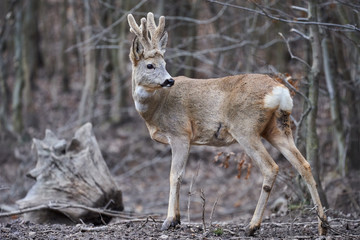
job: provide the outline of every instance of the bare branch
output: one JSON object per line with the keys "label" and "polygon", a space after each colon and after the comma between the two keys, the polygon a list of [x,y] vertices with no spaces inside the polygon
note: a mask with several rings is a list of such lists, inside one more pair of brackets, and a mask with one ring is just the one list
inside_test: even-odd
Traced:
{"label": "bare branch", "polygon": [[283,34],[279,32],[278,34],[282,37],[286,44],[287,45],[288,51],[292,59],[295,59],[306,65],[308,68],[312,68],[310,66],[307,62],[300,58],[294,55],[293,54],[291,50],[290,45],[288,41],[283,35]]}
{"label": "bare branch", "polygon": [[308,9],[306,8],[301,7],[292,5],[291,7],[292,9],[304,12],[308,13]]}
{"label": "bare branch", "polygon": [[360,5],[359,5],[352,3],[351,2],[351,1],[346,2],[342,0],[335,0],[338,2],[349,7],[354,8],[359,8],[360,10]]}
{"label": "bare branch", "polygon": [[213,17],[208,19],[202,20],[200,20],[192,18],[187,17],[173,16],[166,16],[167,19],[177,20],[189,22],[194,23],[199,25],[208,24],[209,24],[215,21],[221,17],[224,13],[228,6],[224,5],[222,9]]}
{"label": "bare branch", "polygon": [[118,177],[119,180],[122,180],[131,176],[137,173],[145,168],[146,168],[154,164],[156,164],[160,162],[163,162],[168,160],[167,157],[160,157],[158,156],[156,157],[150,161],[146,161],[141,164],[138,165],[132,168],[131,170],[127,171],[119,176]]}
{"label": "bare branch", "polygon": [[268,17],[268,18],[282,22],[289,23],[305,25],[315,25],[327,27],[332,28],[340,28],[337,30],[348,31],[355,31],[360,32],[360,28],[359,28],[354,25],[348,24],[344,25],[340,24],[328,23],[323,22],[303,21],[291,20],[278,17],[272,15],[266,12],[260,5],[253,1],[252,1],[257,7],[261,9],[261,11],[241,6],[229,3],[222,2],[215,0],[208,0],[209,2],[218,4],[228,6],[247,11]]}
{"label": "bare branch", "polygon": [[305,18],[295,18],[299,21],[307,21],[311,18],[309,10],[306,8],[301,7],[297,6],[291,6],[292,9],[300,11],[307,13],[307,17]]}
{"label": "bare branch", "polygon": [[200,195],[202,202],[202,217],[203,231],[206,232],[205,216],[205,206],[206,200],[205,202],[205,197],[203,189],[200,190]]}
{"label": "bare branch", "polygon": [[310,40],[310,36],[309,36],[294,28],[292,28],[291,27],[290,32],[295,32],[296,33],[307,40]]}
{"label": "bare branch", "polygon": [[220,197],[220,195],[218,195],[215,202],[214,202],[210,215],[210,227],[212,224],[213,214],[214,214],[218,201]]}
{"label": "bare branch", "polygon": [[[8,217],[16,215],[19,215],[31,212],[45,210],[59,210],[67,208],[78,208],[82,209],[96,213],[105,215],[113,217],[119,217],[125,219],[132,219],[140,217],[144,217],[143,221],[147,216],[146,215],[130,216],[130,214],[118,211],[104,209],[89,207],[84,205],[78,204],[67,204],[61,203],[49,202],[48,204],[44,204],[33,207],[32,207],[21,209],[14,211],[2,213],[0,213],[0,217]],[[132,212],[131,215],[135,215]]]}
{"label": "bare branch", "polygon": [[192,177],[191,183],[190,183],[188,195],[188,203],[187,207],[188,215],[188,221],[190,224],[190,203],[191,197],[193,193],[192,192],[193,185],[195,182],[199,172],[200,166],[200,161],[199,163],[196,171]]}
{"label": "bare branch", "polygon": [[104,35],[109,32],[116,26],[121,23],[121,22],[127,18],[127,15],[133,12],[147,2],[149,0],[143,0],[140,2],[130,10],[128,11],[117,20],[109,26],[101,31],[101,32],[92,36],[86,40],[70,47],[67,50],[66,48],[66,52],[72,51],[75,47],[76,48],[82,47],[92,42],[93,41],[99,42]]}
{"label": "bare branch", "polygon": [[11,188],[7,186],[0,186],[0,191],[5,190],[9,190]]}

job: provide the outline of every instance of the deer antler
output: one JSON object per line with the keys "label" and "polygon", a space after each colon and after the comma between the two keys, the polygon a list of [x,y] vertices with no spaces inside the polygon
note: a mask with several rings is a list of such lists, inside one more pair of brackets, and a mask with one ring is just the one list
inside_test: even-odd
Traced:
{"label": "deer antler", "polygon": [[[161,50],[159,51],[163,52],[160,42],[161,38],[168,32],[164,32],[165,22],[165,17],[163,16],[160,17],[158,26],[156,26],[153,13],[149,12],[147,15],[147,19],[143,18],[141,20],[141,25],[139,26],[136,22],[132,14],[128,14],[128,20],[130,27],[130,31],[136,35],[146,51],[157,50]],[[149,38],[150,35],[150,40]]]}
{"label": "deer antler", "polygon": [[153,13],[149,12],[147,15],[147,27],[149,30],[150,35],[151,39],[151,43],[154,48],[160,48],[159,43],[164,34],[167,34],[167,32],[164,32],[165,22],[165,17],[163,16],[160,17],[158,26],[156,26]]}

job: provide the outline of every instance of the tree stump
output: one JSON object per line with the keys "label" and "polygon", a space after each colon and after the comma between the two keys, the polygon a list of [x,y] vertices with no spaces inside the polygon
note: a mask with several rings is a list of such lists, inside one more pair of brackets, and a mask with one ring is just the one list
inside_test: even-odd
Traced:
{"label": "tree stump", "polygon": [[[46,135],[44,140],[33,139],[33,147],[37,161],[36,167],[28,173],[29,177],[33,178],[37,181],[24,198],[16,202],[21,209],[54,203],[64,203],[68,205],[81,205],[94,208],[103,208],[119,211],[123,211],[122,194],[115,182],[103,158],[95,137],[92,132],[92,125],[87,123],[77,130],[72,140],[68,143],[62,139],[58,139],[52,131],[46,129]],[[38,223],[67,223],[90,222],[95,224],[106,223],[112,218],[81,208],[71,208],[47,209],[24,214],[24,219]]]}

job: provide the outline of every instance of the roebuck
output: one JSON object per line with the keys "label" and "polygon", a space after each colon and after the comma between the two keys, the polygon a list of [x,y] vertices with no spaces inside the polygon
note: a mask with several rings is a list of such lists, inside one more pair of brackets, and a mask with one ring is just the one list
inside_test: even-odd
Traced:
{"label": "roebuck", "polygon": [[130,26],[130,31],[136,35],[130,50],[130,57],[132,64],[132,93],[136,109],[145,121],[152,139],[165,144],[170,144],[172,151],[172,158],[170,176],[170,189],[168,211],[167,217],[162,226],[163,230],[180,223],[179,194],[181,179],[188,157],[190,145],[201,145],[224,146],[237,142],[241,145],[261,170],[264,179],[260,196],[252,219],[246,230],[247,235],[252,235],[260,226],[265,207],[278,172],[278,167],[261,142],[263,137],[282,153],[301,175],[306,182],[314,203],[316,205],[319,221],[318,229],[320,235],[326,235],[326,226],[321,222],[326,220],[309,163],[304,158],[294,144],[290,124],[290,115],[293,105],[292,99],[287,88],[267,75],[257,74],[248,74],[212,79],[191,79],[183,76],[172,78],[165,68],[164,54],[168,36],[164,30],[165,18],[161,16],[156,27],[153,14],[148,12],[147,19],[143,18],[139,27],[132,15],[128,14],[128,22]]}

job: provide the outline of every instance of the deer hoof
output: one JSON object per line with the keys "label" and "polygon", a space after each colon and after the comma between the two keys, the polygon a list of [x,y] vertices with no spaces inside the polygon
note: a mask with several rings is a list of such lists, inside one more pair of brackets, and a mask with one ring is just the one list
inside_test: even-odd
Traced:
{"label": "deer hoof", "polygon": [[248,225],[245,229],[245,235],[248,236],[254,236],[254,234],[260,227],[260,225],[256,226],[252,226]]}
{"label": "deer hoof", "polygon": [[172,227],[174,228],[175,226],[180,224],[181,223],[180,221],[180,217],[168,217],[164,222],[161,228],[162,231],[167,230]]}

